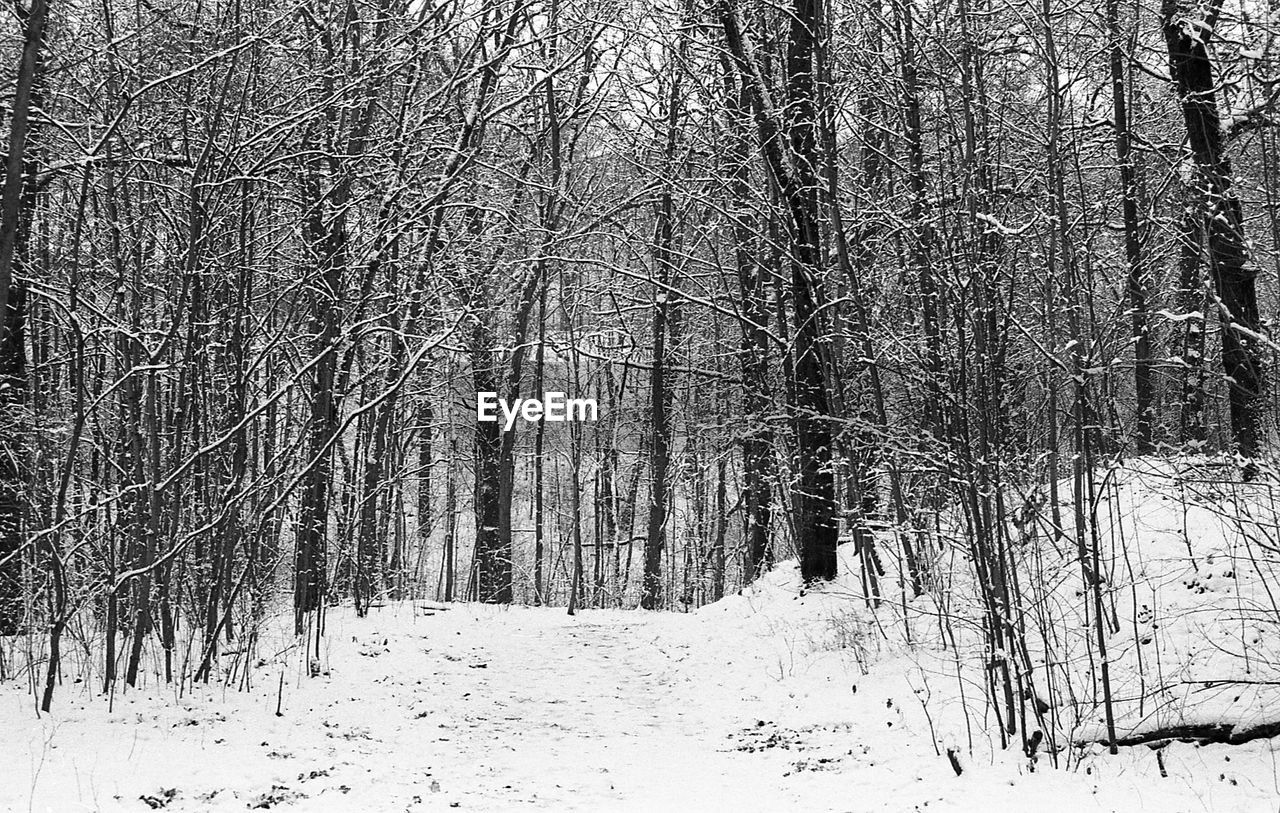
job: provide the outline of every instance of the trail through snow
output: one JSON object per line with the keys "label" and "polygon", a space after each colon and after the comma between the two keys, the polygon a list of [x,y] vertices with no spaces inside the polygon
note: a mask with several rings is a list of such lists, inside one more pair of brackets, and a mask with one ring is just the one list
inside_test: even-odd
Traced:
{"label": "trail through snow", "polygon": [[[961,732],[931,728],[920,701],[924,688],[941,699],[946,693],[913,661],[895,655],[860,673],[869,646],[845,626],[844,598],[745,595],[693,614],[587,611],[571,618],[561,609],[391,604],[362,619],[336,610],[331,617],[320,676],[310,678],[289,637],[279,632],[280,655],[263,639],[251,691],[199,687],[178,697],[150,674],[147,687],[115,696],[112,709],[97,692],[98,677],[60,687],[54,714],[37,719],[23,685],[0,685],[0,724],[6,751],[0,793],[1,810],[242,810],[357,811],[512,810],[761,811],[1276,810],[1276,768],[1270,740],[1233,748],[1173,744],[1163,751],[1169,778],[1160,778],[1153,751],[1127,748],[1118,758],[1088,753],[1073,771],[1053,770],[1043,755],[1036,770],[1015,748],[1004,752],[981,739],[971,753]],[[936,751],[952,741],[962,752],[962,777]],[[275,713],[283,673],[281,717]]]}

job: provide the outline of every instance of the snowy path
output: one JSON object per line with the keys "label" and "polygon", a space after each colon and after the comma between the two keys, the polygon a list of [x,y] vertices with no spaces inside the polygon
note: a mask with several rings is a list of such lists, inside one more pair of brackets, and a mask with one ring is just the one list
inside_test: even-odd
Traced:
{"label": "snowy path", "polygon": [[103,700],[64,686],[53,716],[34,722],[27,697],[8,685],[3,719],[21,727],[19,764],[31,781],[0,788],[0,809],[38,809],[148,809],[141,795],[163,802],[165,789],[177,789],[166,809],[243,809],[253,804],[311,810],[560,809],[601,805],[612,810],[641,798],[636,808],[681,810],[691,804],[712,808],[785,809],[800,799],[760,772],[759,758],[725,737],[744,721],[720,716],[744,701],[730,696],[708,705],[706,687],[681,667],[690,645],[669,633],[678,619],[634,613],[585,613],[571,619],[561,611],[456,606],[446,610],[420,611],[410,620],[408,606],[377,611],[366,621],[337,615],[329,623],[330,657],[320,678],[299,677],[295,657],[285,678],[282,717],[275,716],[280,666],[261,667],[252,694],[217,691],[180,698],[118,697],[110,715]]}
{"label": "snowy path", "polygon": [[[1271,759],[1270,743],[1233,751],[1235,765],[1176,744],[1165,755],[1174,778],[1153,781],[1154,758],[1142,748],[1089,772],[1029,771],[1024,758],[1002,752],[994,764],[972,765],[958,778],[935,752],[911,688],[893,667],[860,677],[849,649],[828,647],[816,625],[788,626],[786,616],[736,607],[694,615],[588,612],[571,619],[563,611],[457,605],[440,611],[402,605],[376,610],[367,620],[336,613],[330,623],[324,675],[303,677],[300,656],[286,654],[257,668],[252,692],[210,690],[175,698],[156,685],[117,698],[110,714],[103,699],[73,684],[62,687],[55,715],[36,721],[21,686],[0,687],[0,725],[16,775],[0,785],[0,810],[201,810],[427,811],[432,810],[860,811],[967,810],[1274,810],[1274,773],[1243,772],[1242,758]],[[282,717],[275,714],[281,670],[285,670]]]}

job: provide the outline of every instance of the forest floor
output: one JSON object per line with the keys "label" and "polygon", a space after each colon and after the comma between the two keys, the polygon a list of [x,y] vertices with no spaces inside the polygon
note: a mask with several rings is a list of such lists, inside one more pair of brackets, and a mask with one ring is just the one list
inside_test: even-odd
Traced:
{"label": "forest floor", "polygon": [[595,810],[606,811],[1092,811],[1280,811],[1280,738],[1259,737],[1238,745],[1188,743],[1161,733],[1203,725],[1256,726],[1275,722],[1280,704],[1280,648],[1273,583],[1280,579],[1280,510],[1272,499],[1217,485],[1192,494],[1194,480],[1162,464],[1112,471],[1097,505],[1109,547],[1109,656],[1119,735],[1159,738],[1159,750],[1141,744],[1106,753],[1088,606],[1073,546],[1046,535],[1016,544],[1031,624],[1049,625],[1057,648],[1052,657],[1033,651],[1036,690],[1052,681],[1059,706],[1044,719],[1057,726],[1034,757],[1025,756],[1019,734],[1005,747],[985,696],[986,652],[963,543],[937,544],[931,570],[950,579],[911,603],[889,594],[873,613],[865,603],[853,545],[841,545],[840,579],[803,595],[794,561],[784,563],[739,593],[692,613],[536,608],[414,602],[386,603],[359,619],[347,607],[329,612],[321,658],[307,660],[284,615],[259,635],[246,685],[243,654],[223,657],[231,685],[165,684],[152,662],[137,688],[103,697],[98,663],[82,644],[69,644],[52,715],[35,714],[29,675],[0,684],[0,811],[151,810],[445,811]]}
{"label": "forest floor", "polygon": [[[4,744],[0,809],[7,811],[283,809],[336,811],[525,810],[772,811],[1275,811],[1279,772],[1271,739],[1231,746],[1173,743],[1163,750],[1164,779],[1154,751],[1140,745],[1110,757],[1098,746],[1079,750],[1066,771],[981,739],[970,750],[963,731],[935,729],[946,692],[932,686],[919,661],[900,655],[880,659],[849,620],[847,599],[833,594],[797,595],[792,567],[756,588],[693,614],[587,611],[570,618],[562,609],[399,603],[377,608],[365,619],[334,611],[319,677],[305,677],[298,657],[283,653],[258,665],[250,691],[196,688],[178,698],[149,676],[149,686],[106,700],[84,685],[63,685],[52,714],[36,718],[29,694],[13,682],[0,687],[0,723]],[[963,773],[957,776],[943,754],[953,737]]]}

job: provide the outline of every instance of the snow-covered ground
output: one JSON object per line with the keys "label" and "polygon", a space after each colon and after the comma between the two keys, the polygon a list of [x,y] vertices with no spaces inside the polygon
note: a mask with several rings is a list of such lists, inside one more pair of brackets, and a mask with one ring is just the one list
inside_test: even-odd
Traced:
{"label": "snow-covered ground", "polygon": [[[1161,778],[1154,751],[1138,746],[1111,758],[1095,748],[1069,771],[1055,770],[980,742],[958,777],[935,749],[923,705],[924,671],[909,657],[881,660],[863,676],[857,647],[842,643],[840,600],[818,595],[780,599],[774,586],[692,615],[586,612],[571,618],[563,610],[455,605],[444,611],[392,604],[363,619],[336,614],[331,619],[328,659],[319,678],[304,677],[290,658],[258,668],[252,692],[198,690],[178,699],[160,689],[117,696],[112,710],[88,689],[64,688],[54,714],[37,719],[21,686],[4,686],[0,709],[6,751],[0,810],[240,810],[256,808],[349,811],[508,810],[909,811],[959,810],[1260,811],[1277,809],[1280,779],[1272,740],[1231,747],[1173,743],[1162,752],[1168,778]],[[826,615],[830,624],[814,629],[796,625],[797,617]],[[283,669],[282,717],[275,714]]]}
{"label": "snow-covered ground", "polygon": [[[1113,757],[1100,745],[1071,745],[1031,760],[1016,745],[1004,750],[983,696],[976,635],[964,621],[963,578],[953,583],[959,658],[928,613],[943,592],[911,602],[913,642],[903,640],[900,597],[871,614],[853,592],[858,580],[850,546],[842,546],[842,580],[802,596],[794,563],[786,563],[740,594],[690,614],[552,609],[402,602],[378,607],[364,620],[343,609],[330,613],[325,654],[315,677],[283,621],[261,635],[249,686],[168,687],[149,673],[143,687],[103,698],[97,676],[76,683],[74,652],[52,714],[38,717],[26,682],[0,683],[0,811],[189,810],[407,811],[461,810],[784,811],[1280,811],[1278,741],[1264,738],[1233,746],[1174,742],[1126,747]],[[1251,550],[1222,518],[1242,513],[1216,496],[1189,514],[1178,500],[1161,500],[1161,487],[1126,479],[1102,514],[1123,503],[1155,507],[1116,515],[1127,528],[1131,561],[1110,574],[1120,629],[1111,636],[1122,732],[1184,721],[1256,722],[1268,713],[1275,622],[1262,605],[1269,540],[1255,536]],[[1022,547],[1055,577],[1027,589],[1038,602],[1054,600],[1069,655],[1091,632],[1076,622],[1078,565],[1068,554],[1054,564],[1047,539]],[[1065,744],[1095,735],[1097,707],[1056,708]],[[1225,701],[1223,686],[1202,688],[1209,678],[1258,680],[1246,699]],[[1250,648],[1247,673],[1237,665],[1241,641]],[[1241,616],[1257,622],[1240,635]],[[965,570],[957,558],[947,572]]]}

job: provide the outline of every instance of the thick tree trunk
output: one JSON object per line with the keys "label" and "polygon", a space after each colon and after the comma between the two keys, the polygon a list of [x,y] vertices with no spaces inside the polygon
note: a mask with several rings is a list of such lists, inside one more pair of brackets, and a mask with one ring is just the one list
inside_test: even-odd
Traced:
{"label": "thick tree trunk", "polygon": [[311,318],[314,334],[312,351],[319,356],[311,382],[311,407],[305,447],[309,466],[302,481],[295,559],[294,590],[295,627],[297,634],[303,634],[305,627],[305,615],[320,608],[326,591],[327,543],[333,448],[338,426],[338,402],[334,392],[342,274],[335,254],[326,251],[320,278],[313,293]]}
{"label": "thick tree trunk", "polygon": [[814,55],[817,25],[817,0],[793,0],[786,66],[787,124],[795,170],[794,188],[787,196],[792,212],[793,229],[792,294],[796,322],[795,345],[796,414],[798,487],[795,500],[802,575],[807,582],[833,579],[836,575],[837,520],[832,457],[833,434],[827,396],[828,389],[821,361],[821,277],[819,188],[817,170],[819,153],[815,137],[816,119],[814,80]]}
{"label": "thick tree trunk", "polygon": [[[650,413],[651,421],[650,466],[651,479],[649,512],[644,551],[644,564],[641,607],[645,609],[658,609],[662,599],[662,582],[661,565],[665,542],[667,518],[667,481],[670,458],[669,454],[671,393],[667,378],[666,364],[667,348],[667,328],[670,303],[666,289],[659,287],[654,305],[653,330],[653,361],[650,378]],[[665,282],[666,273],[659,271],[659,281]]]}
{"label": "thick tree trunk", "polygon": [[385,587],[383,551],[385,547],[379,528],[381,497],[385,488],[384,479],[388,464],[387,457],[391,450],[391,426],[396,398],[392,396],[387,399],[375,415],[371,432],[372,449],[368,451],[365,465],[357,530],[357,576],[355,588],[355,605],[358,616],[366,614],[374,598]]}
{"label": "thick tree trunk", "polygon": [[30,116],[33,107],[39,107],[39,88],[48,4],[47,0],[33,0],[25,15],[24,43],[18,67],[16,90],[10,113],[10,131],[3,184],[0,194],[0,636],[17,633],[22,618],[22,518],[26,497],[25,439],[21,413],[25,408],[27,381],[25,338],[26,291],[15,273],[24,239],[23,232],[29,229],[35,193],[27,179],[32,168],[27,154],[31,131]]}
{"label": "thick tree trunk", "polygon": [[[471,590],[476,600],[492,603],[509,603],[513,600],[511,549],[505,545],[500,531],[502,492],[501,482],[502,456],[502,427],[495,421],[477,422],[475,430],[474,495],[475,543]],[[472,368],[475,392],[497,392],[496,355],[484,324],[487,314],[479,314],[473,332]]]}
{"label": "thick tree trunk", "polygon": [[791,246],[791,292],[795,321],[793,364],[794,387],[791,404],[796,434],[795,480],[792,490],[796,539],[800,552],[802,578],[808,583],[836,577],[837,524],[834,478],[831,463],[833,435],[820,349],[822,338],[819,308],[822,270],[819,248],[819,198],[813,72],[817,12],[815,0],[793,0],[786,65],[787,106],[784,130],[773,108],[731,0],[721,0],[720,14],[727,44],[747,88],[767,166],[779,190],[788,213],[788,235]]}
{"label": "thick tree trunk", "polygon": [[1214,71],[1208,49],[1221,6],[1221,0],[1211,3],[1205,19],[1193,25],[1180,18],[1178,0],[1163,0],[1161,8],[1172,79],[1181,104],[1191,152],[1197,168],[1206,216],[1209,266],[1222,322],[1222,361],[1227,380],[1234,451],[1245,463],[1248,475],[1261,449],[1264,375],[1262,349],[1257,337],[1261,327],[1256,289],[1257,268],[1249,263],[1241,203],[1233,188],[1231,160],[1227,154],[1218,110]]}
{"label": "thick tree trunk", "polygon": [[30,423],[25,418],[27,379],[25,341],[25,290],[20,282],[12,285],[0,331],[0,636],[19,633],[23,614],[22,561],[23,526],[22,520],[26,498],[25,434],[23,430]]}

